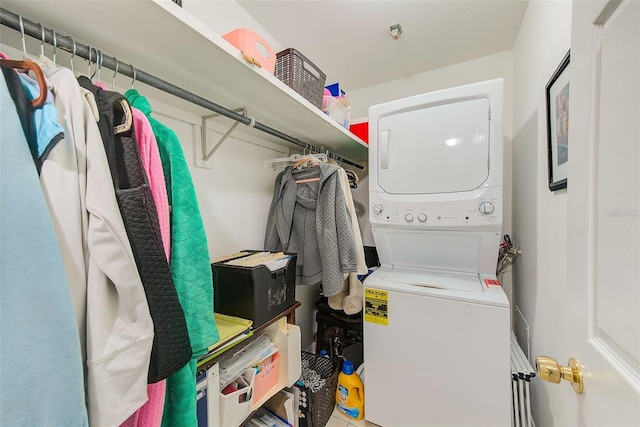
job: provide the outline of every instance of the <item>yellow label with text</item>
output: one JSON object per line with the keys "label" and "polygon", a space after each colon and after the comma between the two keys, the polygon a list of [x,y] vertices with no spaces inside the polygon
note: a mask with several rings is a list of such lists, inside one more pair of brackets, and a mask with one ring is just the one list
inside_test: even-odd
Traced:
{"label": "yellow label with text", "polygon": [[383,325],[388,325],[388,293],[389,292],[370,288],[365,288],[364,291],[365,304],[364,309],[364,317],[365,321]]}

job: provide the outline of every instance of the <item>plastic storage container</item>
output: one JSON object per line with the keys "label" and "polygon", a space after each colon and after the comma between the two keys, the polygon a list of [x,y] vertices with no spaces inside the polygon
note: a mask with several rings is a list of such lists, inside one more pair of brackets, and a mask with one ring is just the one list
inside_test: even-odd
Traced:
{"label": "plastic storage container", "polygon": [[358,374],[354,372],[353,363],[349,360],[345,360],[343,364],[342,370],[338,376],[338,383],[336,393],[337,409],[346,416],[355,420],[361,420],[364,415],[364,386]]}
{"label": "plastic storage container", "polygon": [[254,329],[270,320],[295,304],[295,280],[296,254],[286,254],[291,256],[285,267],[272,271],[266,265],[260,265],[253,267],[245,267],[229,265],[225,265],[225,261],[212,264],[212,268],[214,295],[214,312],[252,320]]}
{"label": "plastic storage container", "polygon": [[276,54],[276,62],[274,75],[318,108],[321,109],[322,105],[326,75],[308,59],[295,49],[291,48],[282,51]]}
{"label": "plastic storage container", "polygon": [[263,68],[272,74],[274,73],[276,58],[274,51],[266,41],[257,34],[245,28],[239,28],[226,34],[222,37],[241,51],[252,58]]}
{"label": "plastic storage container", "polygon": [[241,380],[244,386],[238,386],[235,391],[225,394],[224,388],[220,393],[220,424],[223,426],[233,426],[238,425],[251,413],[251,402],[254,384],[255,372],[254,368],[248,368],[239,376],[238,380]]}
{"label": "plastic storage container", "polygon": [[346,96],[346,92],[340,88],[340,84],[338,83],[333,83],[335,84],[328,85],[324,88],[328,89],[332,96],[336,97],[345,96]]}

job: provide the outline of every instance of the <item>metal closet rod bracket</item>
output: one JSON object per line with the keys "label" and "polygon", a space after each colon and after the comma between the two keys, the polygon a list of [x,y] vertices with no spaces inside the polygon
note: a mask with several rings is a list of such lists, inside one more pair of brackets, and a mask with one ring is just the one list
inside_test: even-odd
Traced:
{"label": "metal closet rod bracket", "polygon": [[[217,141],[209,152],[207,152],[207,129],[206,124],[208,119],[221,116],[221,114],[212,114],[202,117],[201,132],[201,141],[203,157],[202,160],[207,161],[231,134],[240,123],[239,121],[235,121],[223,136]],[[247,111],[243,108],[233,109],[232,111],[242,116],[247,117]],[[255,119],[251,118],[247,126],[253,127],[255,123]]]}
{"label": "metal closet rod bracket", "polygon": [[[211,111],[239,122],[303,148],[309,144],[256,121],[256,120],[237,113],[211,101],[143,71],[137,67],[127,64],[107,55],[100,55],[100,66],[113,70],[117,73],[132,78],[136,81],[150,86]],[[70,37],[56,32],[56,47],[84,59],[96,58],[98,54],[98,49],[76,42]],[[53,31],[25,18],[22,18],[24,34],[39,40],[44,38],[44,42],[50,45],[54,45],[54,36]],[[0,6],[0,24],[21,32],[20,16]],[[329,156],[342,163],[353,166],[359,169],[364,169],[364,166],[343,158],[333,153],[329,153]]]}

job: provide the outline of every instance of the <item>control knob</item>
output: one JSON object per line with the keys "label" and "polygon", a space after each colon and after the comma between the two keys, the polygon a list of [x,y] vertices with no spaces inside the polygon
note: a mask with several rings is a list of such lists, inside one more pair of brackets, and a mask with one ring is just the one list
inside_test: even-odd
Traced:
{"label": "control knob", "polygon": [[408,222],[412,222],[414,218],[412,214],[409,213],[405,215],[405,220]]}
{"label": "control knob", "polygon": [[418,215],[418,220],[421,222],[426,222],[427,218],[427,215],[423,213],[422,213]]}
{"label": "control knob", "polygon": [[379,204],[377,204],[373,206],[373,210],[374,214],[378,215],[382,213],[383,211],[383,206]]}
{"label": "control knob", "polygon": [[493,213],[495,208],[493,204],[490,202],[484,202],[480,204],[479,208],[479,212],[483,215],[489,215]]}

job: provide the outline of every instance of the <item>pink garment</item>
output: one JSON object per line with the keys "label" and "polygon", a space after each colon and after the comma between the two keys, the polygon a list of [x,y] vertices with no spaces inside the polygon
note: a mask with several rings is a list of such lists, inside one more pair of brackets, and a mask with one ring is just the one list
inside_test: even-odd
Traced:
{"label": "pink garment", "polygon": [[[134,129],[142,163],[148,177],[151,191],[155,202],[165,254],[169,263],[170,257],[170,228],[169,207],[162,165],[156,140],[150,124],[144,113],[132,107]],[[124,422],[120,427],[160,427],[162,421],[166,387],[166,380],[161,381],[147,386],[148,401]],[[104,88],[104,83],[98,85]]]}
{"label": "pink garment", "polygon": [[168,263],[170,259],[170,226],[169,205],[161,159],[159,153],[157,142],[150,124],[144,113],[135,108],[131,107],[136,138],[143,166],[148,176],[150,187],[155,203],[159,221],[163,244]]}
{"label": "pink garment", "polygon": [[127,419],[120,427],[160,427],[163,415],[165,395],[166,385],[166,380],[161,381],[147,386],[148,400],[145,404]]}
{"label": "pink garment", "polygon": [[0,52],[0,59],[11,59],[8,55],[3,52]]}

